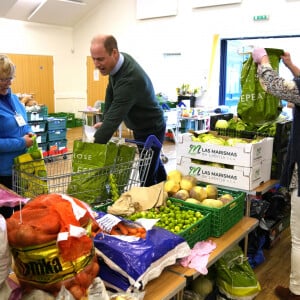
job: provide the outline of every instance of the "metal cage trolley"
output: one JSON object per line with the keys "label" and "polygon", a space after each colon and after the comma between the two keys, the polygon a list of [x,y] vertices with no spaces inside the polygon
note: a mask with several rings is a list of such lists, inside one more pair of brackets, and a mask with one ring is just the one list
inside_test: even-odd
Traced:
{"label": "metal cage trolley", "polygon": [[132,140],[124,140],[128,143],[133,143],[136,149],[134,159],[127,162],[119,162],[115,161],[112,165],[103,167],[74,172],[72,167],[73,153],[68,153],[61,155],[57,155],[54,159],[50,161],[46,158],[32,162],[36,165],[43,161],[47,170],[37,175],[33,170],[34,167],[31,161],[20,164],[13,167],[13,190],[20,195],[29,198],[33,198],[42,194],[56,193],[67,194],[90,204],[95,205],[103,203],[111,199],[112,189],[116,187],[119,195],[129,190],[134,186],[144,186],[149,170],[153,155],[153,147],[162,147],[161,143],[154,135],[150,135],[145,143]]}

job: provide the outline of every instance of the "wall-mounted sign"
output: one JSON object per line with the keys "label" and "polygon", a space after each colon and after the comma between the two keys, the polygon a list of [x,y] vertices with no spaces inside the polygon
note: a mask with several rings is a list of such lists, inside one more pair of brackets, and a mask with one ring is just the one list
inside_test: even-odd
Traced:
{"label": "wall-mounted sign", "polygon": [[213,6],[226,5],[231,4],[240,3],[243,1],[241,0],[192,0],[192,7],[195,8],[204,7]]}
{"label": "wall-mounted sign", "polygon": [[178,15],[177,14],[177,1],[179,0],[137,0],[137,7],[136,5],[137,13],[137,19],[145,19],[161,17]]}

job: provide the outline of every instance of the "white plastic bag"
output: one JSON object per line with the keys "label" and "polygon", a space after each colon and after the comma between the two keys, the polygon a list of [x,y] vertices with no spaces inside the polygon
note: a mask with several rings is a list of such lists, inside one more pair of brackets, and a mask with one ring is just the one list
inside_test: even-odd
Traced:
{"label": "white plastic bag", "polygon": [[83,136],[82,141],[85,142],[93,143],[94,141],[94,135],[96,131],[96,130],[97,129],[92,126],[84,125],[83,130]]}
{"label": "white plastic bag", "polygon": [[11,254],[9,248],[7,236],[7,230],[5,218],[0,214],[0,286],[1,286],[8,276],[9,272],[10,272],[12,259]]}

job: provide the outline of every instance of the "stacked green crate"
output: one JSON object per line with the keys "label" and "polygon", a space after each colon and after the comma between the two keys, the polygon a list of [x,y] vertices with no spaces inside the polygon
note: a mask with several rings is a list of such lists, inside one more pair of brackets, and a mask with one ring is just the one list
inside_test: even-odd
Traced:
{"label": "stacked green crate", "polygon": [[52,116],[48,118],[47,123],[47,135],[48,151],[48,155],[50,156],[55,155],[62,154],[68,151],[67,146],[67,141],[66,137],[67,129],[67,118],[65,117],[54,117]]}
{"label": "stacked green crate", "polygon": [[84,123],[83,119],[77,118],[75,118],[75,127],[81,127],[85,124]]}
{"label": "stacked green crate", "polygon": [[47,155],[48,148],[47,139],[47,125],[48,111],[48,107],[44,105],[42,105],[38,107],[38,109],[34,108],[28,111],[29,107],[25,108],[27,109],[27,118],[28,122],[32,129],[32,130],[36,135],[39,148],[41,149],[44,155]]}
{"label": "stacked green crate", "polygon": [[66,128],[72,128],[76,127],[75,118],[75,113],[59,112],[57,113],[53,113],[48,115],[50,116],[60,118],[60,117],[65,118],[66,118]]}

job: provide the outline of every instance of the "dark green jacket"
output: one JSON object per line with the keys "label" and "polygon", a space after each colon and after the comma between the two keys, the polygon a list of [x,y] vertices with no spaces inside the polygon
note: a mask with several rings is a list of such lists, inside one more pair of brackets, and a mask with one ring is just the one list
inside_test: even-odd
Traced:
{"label": "dark green jacket", "polygon": [[165,124],[163,110],[157,101],[152,83],[150,79],[146,73],[136,61],[129,55],[123,52],[124,61],[119,71],[114,75],[109,77],[109,81],[106,92],[105,103],[105,107],[102,126],[99,128],[95,134],[95,143],[107,143],[117,129],[123,120],[126,126],[126,127],[137,133],[144,133],[145,135],[149,135],[164,128]]}

